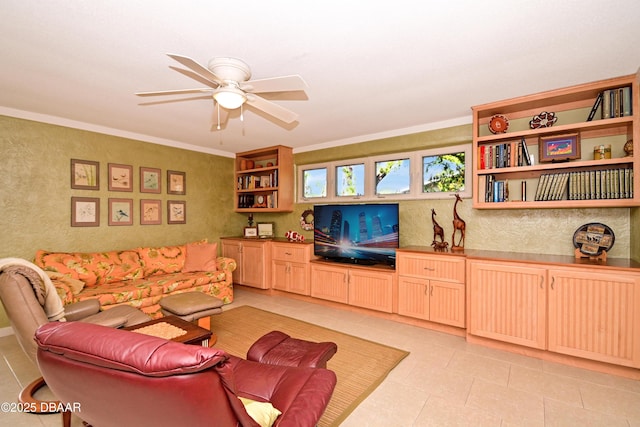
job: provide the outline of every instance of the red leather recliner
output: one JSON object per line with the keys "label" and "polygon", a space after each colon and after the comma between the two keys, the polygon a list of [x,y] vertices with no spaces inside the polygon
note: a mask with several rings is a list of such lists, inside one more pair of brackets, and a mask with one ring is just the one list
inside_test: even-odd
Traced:
{"label": "red leather recliner", "polygon": [[315,426],[328,404],[336,383],[336,375],[327,369],[289,367],[263,364],[234,357],[218,349],[182,344],[136,333],[86,323],[70,322],[66,323],[48,323],[40,327],[35,334],[38,350],[37,356],[40,369],[48,385],[56,396],[69,407],[79,411],[76,415],[88,423],[101,427],[130,425],[177,426],[259,426],[245,410],[238,396],[260,401],[268,401],[283,413],[275,421],[274,426]]}

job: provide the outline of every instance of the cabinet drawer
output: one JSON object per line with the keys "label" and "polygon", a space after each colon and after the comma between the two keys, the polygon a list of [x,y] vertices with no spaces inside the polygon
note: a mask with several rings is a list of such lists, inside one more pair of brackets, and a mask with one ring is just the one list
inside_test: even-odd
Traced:
{"label": "cabinet drawer", "polygon": [[461,258],[446,256],[430,256],[407,254],[402,253],[398,255],[397,264],[398,275],[421,278],[430,278],[444,280],[449,280],[464,283],[465,279],[465,260]]}
{"label": "cabinet drawer", "polygon": [[309,245],[278,243],[274,243],[272,247],[272,256],[273,260],[287,261],[296,262],[301,262],[303,263],[309,261]]}

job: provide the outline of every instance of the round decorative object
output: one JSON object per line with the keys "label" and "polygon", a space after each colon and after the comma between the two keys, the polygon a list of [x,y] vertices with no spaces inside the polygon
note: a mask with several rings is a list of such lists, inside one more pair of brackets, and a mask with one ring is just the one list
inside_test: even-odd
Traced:
{"label": "round decorative object", "polygon": [[529,123],[531,129],[534,129],[550,127],[557,121],[557,117],[554,112],[548,112],[544,111],[539,114],[533,117]]}
{"label": "round decorative object", "polygon": [[509,122],[507,118],[503,115],[495,115],[491,117],[488,126],[490,131],[495,134],[502,133],[506,132],[509,126]]}
{"label": "round decorative object", "polygon": [[313,210],[309,209],[303,212],[300,219],[300,224],[302,229],[306,231],[310,231],[314,229],[314,214]]}
{"label": "round decorative object", "polygon": [[615,236],[613,230],[605,224],[599,223],[587,223],[578,228],[573,235],[573,241],[574,247],[578,248],[583,255],[596,256],[602,254],[603,250],[608,252],[613,246],[615,241]]}
{"label": "round decorative object", "polygon": [[267,203],[266,196],[262,195],[257,195],[255,199],[254,207],[259,208],[265,208],[267,207]]}
{"label": "round decorative object", "polygon": [[623,148],[626,156],[633,156],[633,140],[628,140],[625,144]]}

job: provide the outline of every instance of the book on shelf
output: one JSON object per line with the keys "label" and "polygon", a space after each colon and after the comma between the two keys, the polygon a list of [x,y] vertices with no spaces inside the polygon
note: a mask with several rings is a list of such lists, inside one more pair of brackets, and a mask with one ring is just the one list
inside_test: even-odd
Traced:
{"label": "book on shelf", "polygon": [[587,119],[587,121],[592,121],[595,116],[597,111],[601,104],[603,99],[603,92],[600,92],[598,95],[592,108]]}
{"label": "book on shelf", "polygon": [[633,114],[631,85],[618,88],[608,89],[601,92],[596,100],[587,120],[590,121],[595,114],[594,108],[597,109],[598,100],[601,99],[601,118],[604,119],[630,116]]}
{"label": "book on shelf", "polygon": [[490,145],[486,144],[478,146],[478,169],[481,170],[531,165],[531,159],[527,148],[525,139],[524,138],[519,142],[515,141],[504,143]]}

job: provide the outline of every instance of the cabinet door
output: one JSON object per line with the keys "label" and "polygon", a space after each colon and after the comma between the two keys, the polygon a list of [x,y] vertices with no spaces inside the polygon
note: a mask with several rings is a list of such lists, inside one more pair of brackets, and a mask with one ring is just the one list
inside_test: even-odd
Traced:
{"label": "cabinet door", "polygon": [[274,260],[272,264],[272,288],[277,290],[288,291],[288,283],[290,279],[288,272],[289,268],[289,263],[287,262]]}
{"label": "cabinet door", "polygon": [[400,276],[398,284],[398,314],[426,320],[429,320],[429,280],[425,279]]}
{"label": "cabinet door", "polygon": [[504,263],[470,260],[468,282],[470,313],[468,333],[475,335],[540,349],[546,348],[546,303],[546,271],[543,267],[525,266],[512,263]]}
{"label": "cabinet door", "polygon": [[242,243],[242,253],[243,263],[242,280],[241,284],[263,289],[268,289],[269,287],[266,271],[265,245],[260,243],[245,242],[247,243]]}
{"label": "cabinet door", "polygon": [[465,285],[460,283],[456,283],[431,280],[429,284],[429,320],[435,322],[460,327],[465,327]]}
{"label": "cabinet door", "polygon": [[241,246],[240,242],[232,241],[222,240],[222,252],[223,256],[231,258],[236,261],[237,266],[232,274],[234,283],[242,283],[243,279],[242,275],[243,269]]}
{"label": "cabinet door", "polygon": [[600,273],[578,269],[567,270],[553,269],[549,271],[550,283],[548,302],[549,316],[549,341],[548,346],[550,351],[627,366],[640,367],[640,275],[621,273]]}
{"label": "cabinet door", "polygon": [[351,269],[349,273],[349,286],[348,290],[349,294],[348,303],[356,306],[391,313],[393,305],[393,282],[395,274],[391,272],[380,272],[368,270],[355,269]]}
{"label": "cabinet door", "polygon": [[305,295],[310,295],[309,272],[310,270],[308,264],[294,263],[289,263],[289,281],[287,285],[289,292]]}
{"label": "cabinet door", "polygon": [[348,303],[348,268],[328,266],[317,264],[311,264],[311,296],[317,298],[343,303]]}

